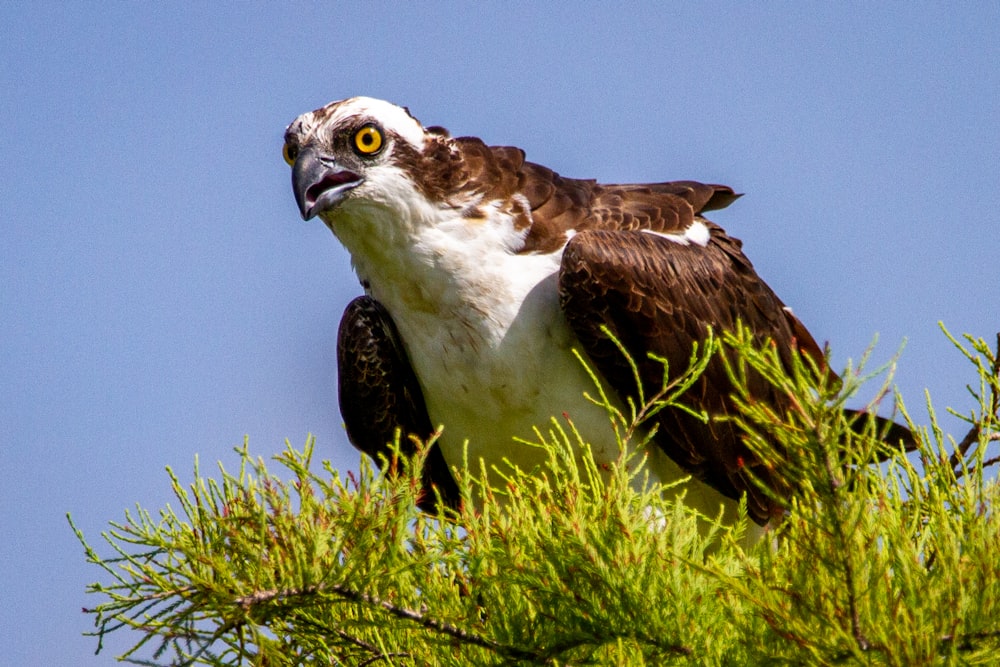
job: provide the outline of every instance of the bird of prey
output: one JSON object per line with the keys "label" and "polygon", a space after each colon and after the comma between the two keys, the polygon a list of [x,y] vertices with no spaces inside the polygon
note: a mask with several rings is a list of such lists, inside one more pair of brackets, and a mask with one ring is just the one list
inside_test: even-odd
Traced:
{"label": "bird of prey", "polygon": [[[519,148],[490,146],[475,137],[452,137],[442,127],[423,127],[406,108],[376,99],[358,97],[335,102],[296,118],[285,132],[283,154],[291,168],[294,196],[303,219],[319,216],[349,253],[365,293],[347,306],[338,335],[340,407],[350,441],[373,458],[386,453],[397,429],[426,439],[441,424],[445,426],[423,470],[424,505],[433,505],[433,486],[445,502],[455,502],[457,490],[449,466],[461,466],[466,446],[469,460],[498,466],[505,458],[527,471],[541,461],[542,451],[516,442],[557,414],[564,413],[592,447],[598,463],[616,461],[620,455],[605,410],[584,398],[594,383],[572,350],[581,350],[620,401],[635,391],[635,379],[626,359],[601,328],[606,327],[629,352],[650,396],[663,384],[663,366],[648,353],[668,359],[670,369],[687,368],[694,343],[742,321],[759,341],[772,340],[785,361],[795,348],[822,361],[823,354],[810,334],[755,271],[736,240],[702,214],[728,206],[739,196],[729,187],[688,181],[617,185],[567,178],[527,160]],[[746,493],[749,517],[763,526],[781,510],[751,479],[780,484],[745,445],[733,421],[701,421],[680,410],[662,410],[655,418],[657,429],[645,452],[651,478],[667,483],[687,477],[685,503],[711,516],[735,517],[739,500]],[[730,384],[721,359],[714,359],[684,400],[714,416],[734,412]],[[755,398],[782,406],[783,397],[760,377],[752,385]]]}

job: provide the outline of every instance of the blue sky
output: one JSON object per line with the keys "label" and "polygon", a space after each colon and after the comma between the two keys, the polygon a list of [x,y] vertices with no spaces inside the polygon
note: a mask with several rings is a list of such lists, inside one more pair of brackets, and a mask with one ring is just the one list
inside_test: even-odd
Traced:
{"label": "blue sky", "polygon": [[886,361],[906,338],[897,376],[900,391],[919,415],[925,387],[942,408],[972,409],[964,385],[973,378],[936,325],[989,338],[1000,328],[997,190],[1000,180],[1000,10],[991,3],[652,3],[645,5],[515,3],[481,6],[470,4],[8,3],[0,8],[0,456],[2,467],[0,654],[15,665],[110,664],[132,637],[113,637],[98,657],[82,607],[97,603],[83,589],[102,575],[85,560],[63,517],[69,511],[91,540],[136,503],[154,510],[171,501],[166,465],[188,480],[195,454],[207,471],[215,460],[234,463],[232,449],[248,434],[253,453],[268,456],[315,433],[320,454],[344,469],[358,466],[336,410],[335,333],[341,310],[360,290],[345,253],[319,221],[301,222],[280,151],[283,128],[297,115],[334,99],[365,94],[407,105],[423,122],[525,149],[529,158],[570,176],[621,182],[691,179],[729,184],[747,196],[712,217],[743,242],[757,269],[821,341],[831,341],[838,366],[860,355],[878,332],[877,360]]}

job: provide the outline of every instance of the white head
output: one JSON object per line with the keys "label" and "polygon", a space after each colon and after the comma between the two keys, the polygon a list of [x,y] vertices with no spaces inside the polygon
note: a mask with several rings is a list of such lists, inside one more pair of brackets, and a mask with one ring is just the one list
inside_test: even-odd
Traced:
{"label": "white head", "polygon": [[479,272],[522,246],[532,218],[526,198],[518,193],[523,152],[504,148],[497,154],[476,138],[452,139],[442,127],[424,128],[406,109],[383,101],[366,98],[350,98],[300,116],[286,129],[284,157],[291,166],[294,195],[304,220],[319,216],[350,253],[360,280],[385,301],[391,301],[390,290],[407,291],[400,299],[413,303],[454,282],[455,275]]}
{"label": "white head", "polygon": [[384,167],[395,167],[420,155],[426,146],[428,135],[420,124],[405,108],[374,98],[356,97],[332,103],[314,111],[301,115],[290,124],[285,133],[284,157],[293,169],[293,189],[303,218],[308,219],[334,209],[365,183],[377,178]]}

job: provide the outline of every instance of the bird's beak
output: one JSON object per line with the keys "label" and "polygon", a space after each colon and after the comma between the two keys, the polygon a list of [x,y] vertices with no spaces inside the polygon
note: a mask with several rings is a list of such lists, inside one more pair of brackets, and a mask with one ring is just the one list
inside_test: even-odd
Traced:
{"label": "bird's beak", "polygon": [[301,214],[304,220],[308,220],[325,211],[331,210],[339,204],[349,190],[361,184],[364,180],[361,176],[338,165],[335,159],[308,148],[301,151],[296,158],[292,172],[292,181],[293,191]]}

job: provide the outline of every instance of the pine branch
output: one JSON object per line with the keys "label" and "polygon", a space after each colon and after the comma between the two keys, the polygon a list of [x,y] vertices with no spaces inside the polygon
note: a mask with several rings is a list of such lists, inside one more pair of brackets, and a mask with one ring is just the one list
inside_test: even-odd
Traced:
{"label": "pine branch", "polygon": [[[882,442],[873,416],[861,425],[841,410],[847,397],[860,392],[865,363],[846,369],[839,384],[819,382],[811,359],[786,372],[771,349],[756,349],[738,335],[720,338],[749,367],[790,396],[788,415],[748,401],[737,417],[760,456],[798,482],[782,525],[750,551],[739,547],[744,524],[722,527],[685,508],[671,490],[644,484],[641,461],[624,453],[640,419],[681,404],[692,373],[665,378],[661,390],[622,415],[597,387],[622,457],[613,467],[598,466],[572,425],[553,421],[535,443],[549,458],[538,471],[494,470],[502,484],[491,488],[486,470],[459,470],[463,509],[430,516],[415,509],[425,448],[412,460],[399,455],[396,475],[381,477],[364,461],[358,474],[342,476],[327,464],[312,471],[313,442],[276,456],[286,478],[274,474],[243,445],[238,473],[207,477],[197,468],[187,486],[170,472],[177,509],[130,511],[103,536],[112,555],[103,557],[76,531],[89,561],[100,567],[106,582],[90,586],[99,651],[105,634],[132,629],[137,643],[122,658],[140,664],[467,664],[627,665],[911,664],[982,662],[1000,648],[1000,588],[998,484],[983,474],[998,459],[985,453],[999,438],[997,356],[981,339],[952,340],[977,372],[975,443],[950,449],[931,408],[931,425],[917,435],[923,470],[896,453],[880,468],[873,463],[892,448]],[[883,382],[871,403],[887,394]],[[707,357],[694,354],[693,368]]]}

